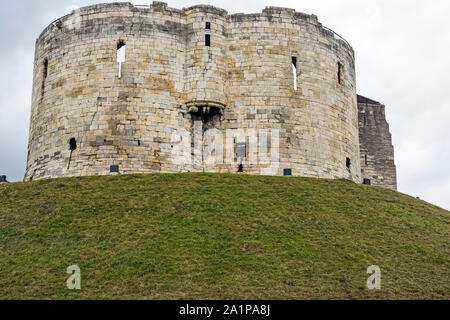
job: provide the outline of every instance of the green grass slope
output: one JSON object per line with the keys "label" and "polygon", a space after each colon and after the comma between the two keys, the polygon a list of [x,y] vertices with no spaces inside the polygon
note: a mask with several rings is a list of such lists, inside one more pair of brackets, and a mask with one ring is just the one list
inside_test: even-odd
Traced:
{"label": "green grass slope", "polygon": [[[217,174],[152,174],[58,179],[0,185],[0,299],[299,299],[449,299],[449,232],[450,212],[403,194],[377,187],[365,186],[342,180]],[[381,290],[366,289],[367,269],[371,264],[381,267]],[[68,290],[66,268],[77,264],[81,269],[81,290]]]}

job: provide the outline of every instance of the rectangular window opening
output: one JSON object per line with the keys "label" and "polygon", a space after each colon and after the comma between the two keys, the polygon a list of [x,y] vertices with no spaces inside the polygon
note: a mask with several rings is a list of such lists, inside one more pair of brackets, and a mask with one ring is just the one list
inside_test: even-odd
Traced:
{"label": "rectangular window opening", "polygon": [[119,166],[117,165],[111,165],[110,168],[110,172],[113,173],[118,173],[119,171]]}
{"label": "rectangular window opening", "polygon": [[368,158],[366,154],[365,156],[365,165],[369,164],[368,163]]}
{"label": "rectangular window opening", "polygon": [[205,46],[210,47],[211,45],[211,24],[210,22],[206,22],[205,29]]}
{"label": "rectangular window opening", "polygon": [[283,175],[286,176],[292,176],[292,169],[283,169]]}
{"label": "rectangular window opening", "polygon": [[44,60],[43,71],[43,75],[44,81],[47,77],[48,73],[48,59],[46,59]]}
{"label": "rectangular window opening", "polygon": [[342,65],[339,61],[338,63],[338,83],[341,84],[342,84]]}
{"label": "rectangular window opening", "polygon": [[346,160],[346,166],[349,170],[351,167],[351,159],[347,157]]}
{"label": "rectangular window opening", "polygon": [[125,62],[126,58],[126,45],[123,41],[119,41],[117,45],[117,57],[116,59],[119,64],[118,78],[120,79],[122,75],[122,64]]}
{"label": "rectangular window opening", "polygon": [[69,148],[72,152],[73,151],[77,149],[77,142],[75,138],[71,138],[69,142]]}
{"label": "rectangular window opening", "polygon": [[294,86],[294,90],[297,90],[297,57],[293,56],[292,59],[292,64],[293,76]]}
{"label": "rectangular window opening", "polygon": [[69,147],[70,153],[67,169],[71,168],[70,167],[71,160],[73,151],[77,149],[77,142],[75,138],[71,138],[69,141]]}
{"label": "rectangular window opening", "polygon": [[46,58],[43,63],[43,76],[41,88],[41,99],[44,95],[45,89],[45,82],[48,75],[48,59]]}

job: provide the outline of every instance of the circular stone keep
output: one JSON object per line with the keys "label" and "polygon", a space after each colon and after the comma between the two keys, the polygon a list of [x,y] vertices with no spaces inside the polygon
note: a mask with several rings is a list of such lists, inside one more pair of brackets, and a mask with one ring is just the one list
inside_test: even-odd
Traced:
{"label": "circular stone keep", "polygon": [[268,7],[260,14],[229,14],[225,11],[205,4],[181,10],[170,8],[163,2],[155,2],[148,7],[136,7],[129,3],[101,4],[78,9],[48,26],[37,40],[28,157],[25,180],[70,176],[157,172],[242,172],[252,174],[290,175],[350,179],[360,183],[360,171],[354,53],[348,43],[320,24],[315,16],[284,8]]}

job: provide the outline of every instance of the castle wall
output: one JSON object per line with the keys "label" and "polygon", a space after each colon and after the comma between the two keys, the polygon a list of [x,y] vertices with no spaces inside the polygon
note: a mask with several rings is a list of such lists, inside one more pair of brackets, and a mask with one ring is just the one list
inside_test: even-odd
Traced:
{"label": "castle wall", "polygon": [[372,185],[380,186],[392,189],[397,191],[396,167],[394,161],[394,149],[392,143],[392,139],[388,124],[385,117],[385,106],[377,102],[358,95],[359,123],[360,146],[361,158],[361,166],[362,178],[369,179]]}
{"label": "castle wall", "polygon": [[[302,14],[290,9],[268,7],[260,14],[245,14],[228,15],[224,10],[202,5],[180,10],[169,8],[163,3],[155,2],[148,8],[135,7],[128,3],[104,4],[81,8],[51,25],[37,38],[28,158],[25,180],[67,176],[110,174],[110,166],[117,165],[120,173],[208,171],[217,172],[236,172],[240,163],[245,173],[282,175],[290,168],[293,175],[350,179],[360,183],[359,140],[353,51],[350,46],[322,27],[315,16]],[[122,74],[118,76],[119,64],[116,60],[117,45],[123,42],[126,46],[126,60],[121,66]],[[293,85],[292,56],[297,60],[297,89]],[[206,22],[210,25],[211,46],[205,46]],[[76,138],[77,148],[71,152],[69,141]],[[338,64],[343,65],[338,77]]]}

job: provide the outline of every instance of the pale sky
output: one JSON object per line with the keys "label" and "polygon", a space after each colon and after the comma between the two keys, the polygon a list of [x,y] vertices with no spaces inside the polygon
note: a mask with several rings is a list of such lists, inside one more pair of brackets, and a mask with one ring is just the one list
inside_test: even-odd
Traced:
{"label": "pale sky", "polygon": [[[209,4],[225,9],[230,13],[260,13],[265,6],[276,6],[293,8],[300,12],[317,15],[320,22],[345,38],[355,50],[356,58],[357,90],[361,94],[386,105],[386,113],[393,139],[399,191],[422,199],[450,210],[450,96],[447,91],[450,86],[450,20],[448,16],[450,9],[450,0],[419,1],[415,0],[274,0],[269,1],[205,0],[200,1],[172,0],[167,2],[170,7],[181,8],[199,4]],[[24,175],[27,149],[35,40],[43,29],[53,21],[78,7],[109,1],[75,0],[16,0],[2,6],[0,17],[1,50],[0,57],[0,175],[7,175],[9,181],[21,181]],[[130,1],[136,4],[150,4],[151,1]]]}

